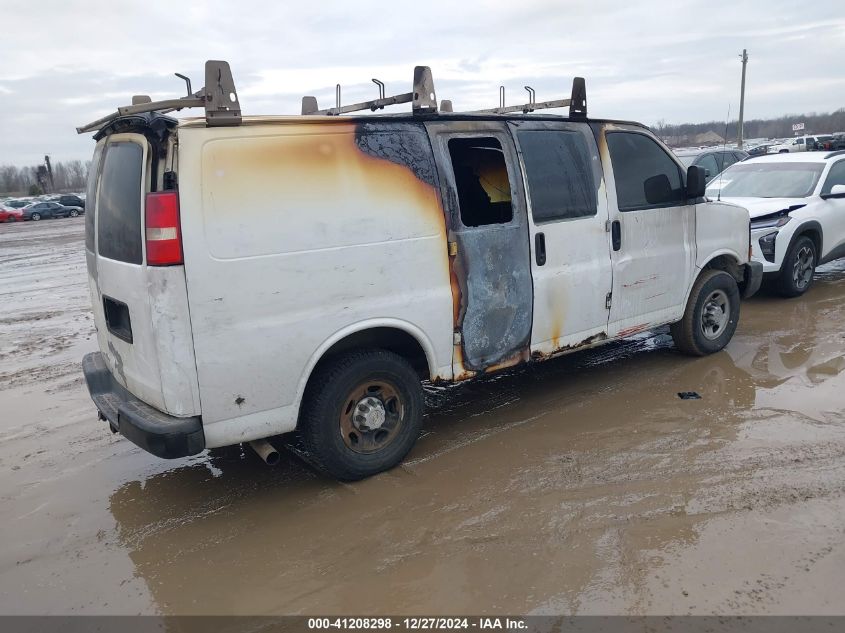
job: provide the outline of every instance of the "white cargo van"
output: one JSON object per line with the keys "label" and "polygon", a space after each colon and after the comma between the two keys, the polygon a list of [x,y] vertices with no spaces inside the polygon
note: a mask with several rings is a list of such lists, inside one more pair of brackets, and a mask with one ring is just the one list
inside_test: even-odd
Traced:
{"label": "white cargo van", "polygon": [[[696,356],[722,350],[737,328],[740,297],[758,289],[762,268],[749,260],[749,215],[742,207],[705,201],[703,169],[683,167],[649,130],[639,124],[587,119],[583,79],[574,81],[572,98],[462,114],[438,106],[429,69],[417,67],[412,92],[320,111],[313,97],[303,98],[303,116],[243,117],[227,63],[207,62],[205,88],[182,99],[153,103],[144,97],[81,129],[97,138],[87,197],[86,255],[100,352],[84,357],[83,369],[93,400],[111,428],[152,453],[170,459],[247,441],[269,460],[274,454],[266,438],[298,430],[314,462],[336,478],[357,479],[394,466],[407,454],[419,433],[423,409],[421,381],[454,382],[599,344],[669,323],[679,350]],[[413,104],[408,114],[343,115],[405,102]],[[205,107],[205,117],[176,120],[161,112],[184,107]],[[569,117],[533,114],[536,109],[569,106]]]}

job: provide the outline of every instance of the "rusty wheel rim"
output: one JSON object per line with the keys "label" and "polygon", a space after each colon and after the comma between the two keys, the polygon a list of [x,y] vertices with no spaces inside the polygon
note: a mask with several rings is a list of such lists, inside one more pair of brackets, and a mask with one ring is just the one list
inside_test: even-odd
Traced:
{"label": "rusty wheel rim", "polygon": [[354,452],[363,454],[372,453],[382,450],[392,443],[396,438],[404,420],[404,404],[397,388],[386,380],[370,380],[360,384],[350,391],[342,406],[339,423],[341,436],[346,447]]}

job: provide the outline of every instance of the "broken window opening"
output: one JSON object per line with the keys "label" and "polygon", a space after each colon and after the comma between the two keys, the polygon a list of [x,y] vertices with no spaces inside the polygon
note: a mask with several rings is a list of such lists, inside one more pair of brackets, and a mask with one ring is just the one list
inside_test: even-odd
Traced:
{"label": "broken window opening", "polygon": [[479,138],[454,138],[449,141],[448,146],[454,172],[460,210],[460,218],[463,226],[472,227],[509,223],[513,218],[511,191],[507,168],[501,144],[496,138],[488,137]]}

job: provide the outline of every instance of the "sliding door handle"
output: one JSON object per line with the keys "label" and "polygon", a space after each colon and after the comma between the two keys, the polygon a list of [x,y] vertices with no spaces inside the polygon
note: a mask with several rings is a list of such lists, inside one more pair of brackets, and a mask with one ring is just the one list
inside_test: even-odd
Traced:
{"label": "sliding door handle", "polygon": [[619,251],[621,248],[621,224],[619,220],[614,220],[611,224],[612,247],[614,251]]}
{"label": "sliding door handle", "polygon": [[543,266],[546,262],[546,251],[545,238],[543,232],[535,233],[535,258],[537,266]]}

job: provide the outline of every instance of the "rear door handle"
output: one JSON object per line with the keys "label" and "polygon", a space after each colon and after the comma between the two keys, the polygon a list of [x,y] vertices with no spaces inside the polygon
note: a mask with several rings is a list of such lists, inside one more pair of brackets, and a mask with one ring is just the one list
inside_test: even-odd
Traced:
{"label": "rear door handle", "polygon": [[546,262],[546,251],[545,238],[543,232],[535,233],[535,256],[536,262],[538,266],[543,266]]}
{"label": "rear door handle", "polygon": [[619,251],[621,248],[621,224],[619,220],[614,220],[611,224],[612,247],[614,251]]}

